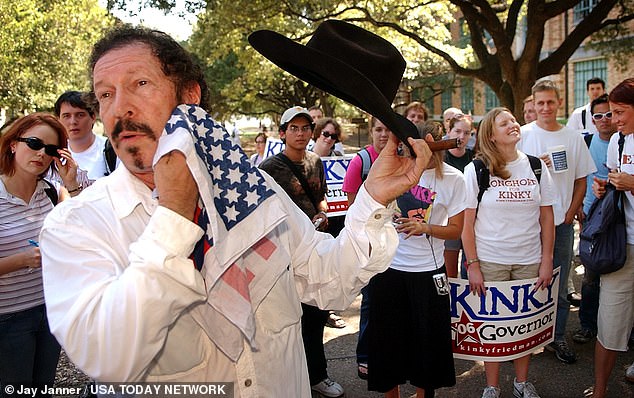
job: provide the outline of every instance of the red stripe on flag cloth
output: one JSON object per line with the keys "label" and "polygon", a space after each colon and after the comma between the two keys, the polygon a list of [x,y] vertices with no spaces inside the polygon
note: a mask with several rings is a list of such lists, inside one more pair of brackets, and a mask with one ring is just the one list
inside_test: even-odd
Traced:
{"label": "red stripe on flag cloth", "polygon": [[240,294],[246,300],[250,303],[250,295],[248,286],[251,281],[255,276],[250,270],[246,269],[243,272],[238,265],[234,263],[226,270],[222,276],[223,281],[230,286]]}
{"label": "red stripe on flag cloth", "polygon": [[272,241],[265,237],[253,245],[253,250],[263,258],[267,261],[269,258],[276,249],[276,245]]}

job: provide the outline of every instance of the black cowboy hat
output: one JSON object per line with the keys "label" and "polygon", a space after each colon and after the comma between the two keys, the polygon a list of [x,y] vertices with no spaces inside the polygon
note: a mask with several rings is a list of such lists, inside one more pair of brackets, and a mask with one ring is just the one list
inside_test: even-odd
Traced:
{"label": "black cowboy hat", "polygon": [[400,52],[388,41],[360,27],[338,20],[329,20],[320,24],[309,41],[304,46],[276,32],[268,30],[260,30],[252,33],[248,39],[251,45],[264,56],[285,71],[318,88],[352,104],[377,118],[408,146],[407,137],[418,138],[417,128],[408,120],[390,108],[402,79],[406,64]]}

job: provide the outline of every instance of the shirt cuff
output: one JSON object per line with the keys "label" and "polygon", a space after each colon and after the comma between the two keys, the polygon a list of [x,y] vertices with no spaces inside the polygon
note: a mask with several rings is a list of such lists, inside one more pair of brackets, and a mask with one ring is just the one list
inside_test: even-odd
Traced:
{"label": "shirt cuff", "polygon": [[[386,207],[372,198],[362,185],[353,204],[348,210],[345,221],[347,229],[352,232],[358,245],[364,252],[366,260],[362,262],[359,278],[365,282],[378,272],[382,272],[389,266],[398,246],[398,236],[391,223],[394,211]],[[371,246],[371,256],[368,251]]]}
{"label": "shirt cuff", "polygon": [[363,183],[360,187],[358,192],[355,198],[355,204],[358,202],[362,207],[370,213],[376,210],[382,209],[386,209],[386,206],[376,201],[372,197],[367,191]]}
{"label": "shirt cuff", "polygon": [[204,232],[199,226],[175,212],[163,206],[158,206],[152,216],[143,234],[145,237],[160,244],[167,252],[180,257],[188,257],[192,252],[196,243],[200,240]]}

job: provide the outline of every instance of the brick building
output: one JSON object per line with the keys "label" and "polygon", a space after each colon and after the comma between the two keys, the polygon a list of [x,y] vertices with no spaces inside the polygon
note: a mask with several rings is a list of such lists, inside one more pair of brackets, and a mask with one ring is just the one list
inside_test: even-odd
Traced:
{"label": "brick building", "polygon": [[[606,57],[588,46],[591,36],[574,53],[559,74],[549,76],[560,88],[564,102],[559,113],[559,117],[565,119],[572,113],[573,109],[587,103],[586,82],[589,78],[599,77],[606,81],[606,87],[608,91],[625,78],[634,76],[634,62],[629,63],[625,68],[618,69],[616,60],[610,57]],[[414,90],[410,92],[405,88],[409,82],[405,82],[396,102],[397,106],[416,100],[424,102],[433,118],[440,119],[443,110],[452,106],[460,108],[466,113],[472,113],[477,121],[490,109],[500,104],[496,95],[488,86],[479,80],[457,76],[452,89],[447,89],[431,98],[429,92]],[[583,0],[571,10],[547,22],[542,51],[545,55],[556,49],[566,36],[599,0]],[[464,21],[458,16],[451,26],[452,36],[457,44],[468,42],[468,36],[465,36]],[[519,24],[516,42],[523,46],[522,24]],[[629,21],[627,31],[634,32],[634,22]],[[614,41],[633,37],[633,33],[626,37],[615,38]],[[515,53],[519,54],[523,48],[515,48]]]}

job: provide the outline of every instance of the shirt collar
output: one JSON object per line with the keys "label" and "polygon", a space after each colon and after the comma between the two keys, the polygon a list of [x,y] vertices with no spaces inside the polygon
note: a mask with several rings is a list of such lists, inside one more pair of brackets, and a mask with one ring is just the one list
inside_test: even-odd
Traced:
{"label": "shirt collar", "polygon": [[[19,200],[15,197],[8,192],[2,180],[0,178],[0,199],[3,199],[8,201],[12,201]],[[40,180],[38,180],[34,195],[41,191],[44,191],[48,186],[44,181]],[[20,202],[22,202],[22,199],[20,199],[19,198]]]}
{"label": "shirt collar", "polygon": [[158,204],[157,199],[153,197],[153,192],[139,179],[130,173],[126,167],[123,165],[119,167],[108,177],[109,181],[107,188],[108,194],[112,201],[117,217],[121,219],[130,215],[139,204],[143,207],[147,214],[152,215]]}

